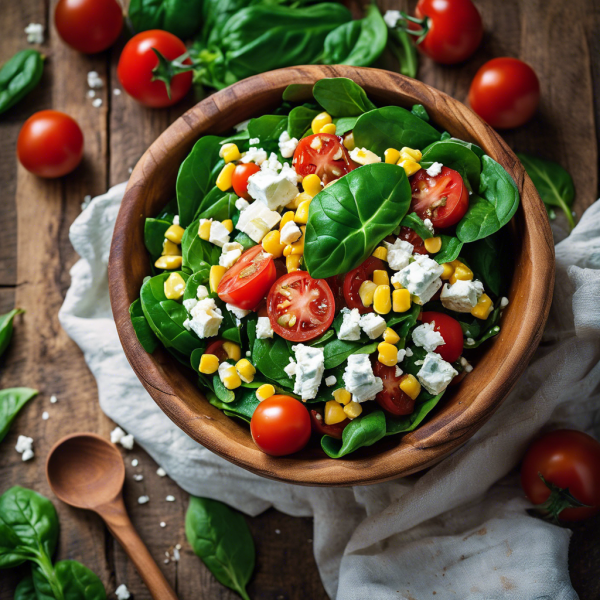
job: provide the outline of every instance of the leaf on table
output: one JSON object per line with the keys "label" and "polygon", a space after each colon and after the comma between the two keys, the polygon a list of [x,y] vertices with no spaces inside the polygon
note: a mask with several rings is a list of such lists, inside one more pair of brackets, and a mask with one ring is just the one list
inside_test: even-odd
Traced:
{"label": "leaf on table", "polygon": [[25,311],[17,308],[10,311],[10,312],[0,316],[0,357],[4,354],[12,338],[14,319],[16,315],[24,313]]}
{"label": "leaf on table", "polygon": [[0,443],[5,438],[13,421],[19,412],[27,402],[38,394],[37,390],[29,388],[8,388],[0,391]]}

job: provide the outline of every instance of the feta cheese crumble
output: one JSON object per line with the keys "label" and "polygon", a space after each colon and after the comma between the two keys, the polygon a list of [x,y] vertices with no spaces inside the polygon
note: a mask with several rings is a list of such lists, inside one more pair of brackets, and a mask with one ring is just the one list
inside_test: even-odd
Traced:
{"label": "feta cheese crumble", "polygon": [[204,219],[201,219],[200,224],[200,228],[202,224],[208,221],[211,223],[210,226],[209,242],[222,248],[227,242],[228,244],[230,238],[229,233],[230,233],[227,229],[221,222]]}
{"label": "feta cheese crumble", "polygon": [[451,381],[458,373],[451,364],[443,360],[439,354],[433,352],[429,352],[424,359],[423,364],[417,375],[417,377],[422,386],[430,393],[436,395],[444,391]]}
{"label": "feta cheese crumble", "polygon": [[31,44],[44,44],[44,25],[37,23],[31,23],[24,28],[24,31],[27,38],[27,42]]}
{"label": "feta cheese crumble", "polygon": [[187,319],[183,324],[186,329],[194,331],[200,339],[216,336],[223,318],[221,310],[217,307],[214,298],[206,298],[197,302],[190,312],[191,319]]}
{"label": "feta cheese crumble", "polygon": [[260,243],[265,235],[276,225],[280,222],[281,216],[278,212],[271,210],[262,202],[254,202],[248,208],[241,212],[237,225],[237,229],[248,235],[255,243]]}
{"label": "feta cheese crumble", "polygon": [[57,396],[56,395],[52,395],[50,398],[50,403],[54,404],[58,402]]}
{"label": "feta cheese crumble", "polygon": [[[408,349],[398,349],[397,354],[397,362],[398,364],[402,362],[404,360],[405,356],[409,356],[408,353]],[[411,354],[412,356],[412,352],[411,350]]]}
{"label": "feta cheese crumble", "polygon": [[351,159],[361,165],[366,165],[381,162],[381,158],[377,155],[371,151],[364,148],[354,148],[350,153]]}
{"label": "feta cheese crumble", "polygon": [[104,86],[104,82],[96,71],[90,71],[87,75],[87,81],[89,88],[95,89],[99,89]]}
{"label": "feta cheese crumble", "polygon": [[241,319],[247,316],[247,315],[252,311],[239,308],[229,303],[226,303],[226,309],[232,313],[236,318]]}
{"label": "feta cheese crumble", "polygon": [[351,393],[353,397],[353,401],[360,403],[369,400],[373,400],[378,392],[383,391],[383,384],[381,378],[374,376],[370,360],[368,354],[353,354],[348,357],[348,363],[343,376],[345,389]]}
{"label": "feta cheese crumble", "polygon": [[423,222],[425,226],[430,232],[432,234],[436,233],[435,232],[434,227],[431,220],[428,218],[426,218]]}
{"label": "feta cheese crumble", "polygon": [[289,167],[285,169],[281,169],[279,173],[275,170],[269,169],[262,170],[252,175],[248,179],[248,194],[254,199],[264,204],[269,210],[276,210],[281,208],[290,203],[293,198],[298,194],[297,181],[297,175],[295,171]]}
{"label": "feta cheese crumble", "polygon": [[288,245],[293,243],[299,240],[302,235],[302,232],[298,226],[294,221],[288,221],[283,227],[280,232],[280,243]]}
{"label": "feta cheese crumble", "polygon": [[49,413],[46,411],[44,411],[41,416],[42,420],[48,420],[49,418]]}
{"label": "feta cheese crumble", "polygon": [[250,206],[249,202],[242,198],[238,198],[236,201],[235,205],[236,209],[237,209],[241,212]]}
{"label": "feta cheese crumble", "polygon": [[92,101],[92,106],[96,108],[98,108],[102,106],[103,102],[101,98],[97,98]]}
{"label": "feta cheese crumble", "polygon": [[228,269],[236,263],[241,256],[243,252],[243,247],[240,243],[236,242],[228,242],[222,245],[222,252],[219,259],[219,265],[224,267]]}
{"label": "feta cheese crumble", "polygon": [[396,365],[395,370],[395,376],[398,377],[402,376],[403,372],[401,368]]}
{"label": "feta cheese crumble", "polygon": [[445,284],[443,287],[440,298],[443,306],[449,310],[461,313],[470,313],[472,308],[476,306],[480,297],[484,291],[484,286],[480,281],[476,280],[471,281],[457,280],[453,285]]}
{"label": "feta cheese crumble", "polygon": [[19,435],[17,441],[15,448],[16,451],[22,455],[22,461],[27,461],[34,457],[33,444],[33,438],[21,435]]}
{"label": "feta cheese crumble", "polygon": [[279,138],[279,143],[278,143],[281,155],[285,158],[291,158],[294,154],[296,148],[299,142],[297,138],[290,138],[288,131],[284,131]]}
{"label": "feta cheese crumble", "polygon": [[260,138],[254,137],[256,138],[250,138],[249,141],[249,145],[253,146],[257,146],[260,142]]}
{"label": "feta cheese crumble", "polygon": [[253,162],[260,165],[267,159],[267,153],[264,149],[255,147],[252,146],[242,157],[241,160],[242,163],[246,163]]}
{"label": "feta cheese crumble", "polygon": [[132,450],[134,446],[134,436],[131,434],[127,434],[129,435],[126,435],[121,438],[120,443],[124,448],[128,450]]}
{"label": "feta cheese crumble", "polygon": [[295,376],[296,374],[297,365],[295,361],[291,358],[290,357],[290,361],[288,365],[284,368],[284,372],[291,378]]}
{"label": "feta cheese crumble", "polygon": [[270,319],[267,317],[258,317],[256,328],[256,339],[262,339],[273,338],[274,333],[270,323]]}
{"label": "feta cheese crumble", "polygon": [[115,594],[117,598],[117,600],[128,600],[131,596],[129,591],[125,584],[121,584],[115,591]]}
{"label": "feta cheese crumble", "polygon": [[443,164],[438,162],[434,162],[430,167],[426,169],[427,174],[431,177],[435,177],[441,173],[443,166]]}
{"label": "feta cheese crumble", "polygon": [[390,28],[394,28],[402,17],[400,11],[396,10],[389,10],[384,14],[383,18],[386,24]]}
{"label": "feta cheese crumble", "polygon": [[167,495],[166,497],[166,501],[169,502],[175,502],[176,498],[172,495]]}
{"label": "feta cheese crumble", "polygon": [[460,357],[460,363],[466,373],[469,373],[473,371],[473,367],[464,357]]}
{"label": "feta cheese crumble", "polygon": [[111,443],[116,444],[120,443],[121,439],[126,435],[125,431],[121,428],[117,426],[117,427],[112,430],[110,434],[110,439]]}
{"label": "feta cheese crumble", "polygon": [[357,307],[351,310],[345,307],[342,309],[343,319],[339,331],[338,340],[355,341],[360,340],[361,330],[360,322],[361,316]]}
{"label": "feta cheese crumble", "polygon": [[144,504],[148,503],[150,498],[146,495],[143,495],[138,498],[138,504]]}
{"label": "feta cheese crumble", "polygon": [[299,395],[304,399],[312,399],[316,397],[318,388],[321,382],[324,371],[324,349],[307,346],[303,344],[297,344],[291,348],[295,352],[296,362],[294,393]]}
{"label": "feta cheese crumble", "polygon": [[424,304],[429,301],[442,285],[440,276],[443,272],[443,267],[436,262],[425,255],[418,255],[413,262],[392,276],[391,280],[392,284],[398,282],[414,296],[419,299],[419,304]]}
{"label": "feta cheese crumble", "polygon": [[139,482],[143,480],[143,474],[137,474],[137,473],[133,475],[133,477],[134,481]]}
{"label": "feta cheese crumble", "polygon": [[337,382],[337,380],[335,376],[332,375],[325,378],[325,382],[326,386],[330,387],[336,384]]}
{"label": "feta cheese crumble", "polygon": [[165,470],[161,467],[159,467],[156,472],[156,474],[160,477],[165,477],[167,474]]}
{"label": "feta cheese crumble", "polygon": [[423,347],[428,352],[434,352],[438,346],[445,344],[445,340],[440,333],[434,330],[435,323],[423,323],[423,324],[415,328],[412,333],[412,339],[416,346]]}
{"label": "feta cheese crumble", "polygon": [[360,317],[360,326],[367,336],[371,339],[376,339],[382,335],[387,327],[386,321],[381,316],[374,313],[368,313]]}
{"label": "feta cheese crumble", "polygon": [[133,459],[131,460],[131,464],[133,467],[137,467],[139,464],[139,460],[137,459]]}
{"label": "feta cheese crumble", "polygon": [[509,301],[507,297],[502,297],[500,302],[500,306],[503,310],[505,308],[509,305]]}
{"label": "feta cheese crumble", "polygon": [[414,246],[408,242],[397,237],[393,244],[386,242],[382,242],[387,249],[387,260],[389,267],[393,270],[398,271],[403,269],[409,265],[412,254],[414,250]]}

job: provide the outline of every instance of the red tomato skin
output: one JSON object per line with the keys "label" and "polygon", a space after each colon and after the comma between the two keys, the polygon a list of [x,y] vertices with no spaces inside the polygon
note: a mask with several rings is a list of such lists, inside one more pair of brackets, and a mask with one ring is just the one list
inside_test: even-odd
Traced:
{"label": "red tomato skin", "polygon": [[45,110],[34,114],[25,122],[19,134],[17,144],[17,156],[24,168],[38,176],[46,178],[56,178],[68,174],[78,166],[83,156],[84,136],[77,122],[70,116],[58,111],[50,110]]}
{"label": "red tomato skin", "polygon": [[544,502],[550,497],[550,491],[540,478],[538,472],[549,482],[563,489],[568,489],[573,496],[581,502],[590,506],[589,508],[565,508],[559,515],[560,521],[580,521],[600,513],[600,443],[585,433],[573,430],[557,430],[546,434],[534,442],[527,451],[521,467],[521,484],[529,500],[536,505]]}
{"label": "red tomato skin", "polygon": [[282,456],[292,454],[302,449],[310,439],[311,431],[311,423],[309,412],[301,402],[289,396],[281,395],[274,395],[260,403],[255,410],[251,420],[250,427],[253,439],[257,446],[264,452],[272,456]]}
{"label": "red tomato skin", "polygon": [[[419,0],[415,10],[416,16],[420,18],[429,17],[429,30],[422,42],[417,45],[418,49],[438,63],[445,64],[454,64],[464,61],[472,55],[479,45],[483,36],[483,26],[480,14],[471,0]],[[419,25],[411,24],[411,29],[416,29]]]}
{"label": "red tomato skin", "polygon": [[88,54],[98,53],[112,46],[119,36],[122,29],[123,17],[123,10],[120,4],[115,0],[59,0],[55,8],[54,17],[56,28],[63,41],[76,50]]}
{"label": "red tomato skin", "polygon": [[399,238],[403,240],[407,241],[412,244],[414,248],[413,253],[418,254],[429,255],[424,245],[424,240],[412,229],[408,227],[401,227]]}
{"label": "red tomato skin", "polygon": [[387,412],[395,416],[399,416],[411,414],[414,410],[415,401],[398,387],[400,383],[407,375],[395,376],[396,367],[385,366],[374,357],[372,360],[373,367],[373,371],[376,377],[380,377],[383,381],[384,389],[376,395],[376,402]]}
{"label": "red tomato skin", "polygon": [[471,84],[468,97],[471,108],[485,121],[494,128],[505,129],[517,127],[527,122],[534,114],[538,108],[540,96],[540,85],[536,74],[530,66],[522,61],[514,58],[503,57],[493,59],[483,65],[476,74]]}
{"label": "red tomato skin", "polygon": [[[154,47],[168,59],[172,60],[186,53],[186,48],[182,41],[171,33],[160,30],[150,30],[138,34],[128,41],[121,54],[118,65],[117,74],[124,90],[137,101],[147,106],[155,108],[171,106],[179,101],[187,94],[192,84],[192,72],[180,73],[171,79],[171,99],[168,95],[165,83],[161,81],[152,81],[153,75],[152,71],[158,64],[158,58],[152,49]],[[183,64],[191,64],[190,60],[186,59]]]}
{"label": "red tomato skin", "polygon": [[444,313],[429,311],[421,313],[420,320],[424,323],[428,323],[435,322],[434,331],[437,331],[444,338],[445,344],[439,346],[433,351],[440,354],[445,361],[452,363],[458,360],[462,354],[464,342],[463,332],[458,321],[452,317]]}
{"label": "red tomato skin", "polygon": [[218,338],[214,340],[209,343],[205,350],[204,354],[210,354],[214,355],[218,357],[220,362],[227,361],[228,357],[227,353],[223,347],[226,340]]}
{"label": "red tomato skin", "polygon": [[350,422],[349,418],[341,422],[331,425],[326,425],[323,419],[323,415],[317,410],[310,410],[310,415],[312,428],[312,432],[316,435],[328,435],[336,439],[342,439],[343,430]]}
{"label": "red tomato skin", "polygon": [[[343,144],[343,138],[332,134],[319,133],[311,135],[301,139],[295,151],[292,163],[296,172],[304,177],[310,174],[317,174],[324,185],[337,179],[359,166],[351,160],[348,151]],[[312,149],[311,144],[316,139],[322,140],[322,146],[320,150]],[[333,161],[333,157],[340,149],[342,153],[340,159]]]}
{"label": "red tomato skin", "polygon": [[232,176],[232,182],[233,188],[237,196],[241,197],[247,200],[251,200],[247,189],[248,184],[248,180],[250,176],[260,171],[260,167],[254,163],[241,163],[236,166]]}
{"label": "red tomato skin", "polygon": [[373,311],[373,307],[365,307],[362,302],[358,293],[361,283],[367,279],[371,279],[372,275],[375,270],[387,270],[382,260],[371,256],[360,265],[346,274],[343,285],[343,292],[345,301],[348,308],[352,309],[357,308],[360,314],[365,314]]}

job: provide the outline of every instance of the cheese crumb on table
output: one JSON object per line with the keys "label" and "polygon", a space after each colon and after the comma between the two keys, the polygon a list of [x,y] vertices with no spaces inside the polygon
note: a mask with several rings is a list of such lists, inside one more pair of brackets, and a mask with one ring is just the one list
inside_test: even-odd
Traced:
{"label": "cheese crumb on table", "polygon": [[96,71],[90,71],[87,75],[87,82],[89,87],[93,89],[99,89],[104,86],[104,82]]}
{"label": "cheese crumb on table", "polygon": [[37,23],[31,23],[24,28],[24,31],[27,38],[27,42],[31,44],[44,44],[44,25]]}
{"label": "cheese crumb on table", "polygon": [[166,501],[169,502],[175,502],[176,499],[175,498],[173,495],[167,495],[166,497]]}
{"label": "cheese crumb on table", "polygon": [[115,444],[118,444],[121,440],[126,434],[123,429],[117,426],[117,427],[112,430],[110,436],[110,441]]}
{"label": "cheese crumb on table", "polygon": [[127,435],[123,436],[120,441],[120,443],[125,449],[129,450],[133,449],[134,445],[134,437],[131,433]]}
{"label": "cheese crumb on table", "polygon": [[52,395],[50,398],[50,403],[54,404],[58,402],[57,396],[56,395]]}
{"label": "cheese crumb on table", "polygon": [[133,467],[137,467],[139,464],[139,460],[137,459],[133,459],[131,460],[131,464]]}
{"label": "cheese crumb on table", "polygon": [[147,495],[143,495],[138,498],[138,504],[144,504],[148,503],[150,498]]}
{"label": "cheese crumb on table", "polygon": [[167,474],[165,470],[161,467],[159,467],[156,472],[156,474],[160,477],[165,477]]}
{"label": "cheese crumb on table", "polygon": [[21,435],[19,435],[16,443],[15,449],[18,453],[22,454],[22,460],[27,461],[34,457],[34,453],[32,448],[33,444],[33,438]]}
{"label": "cheese crumb on table", "polygon": [[128,600],[131,596],[129,591],[125,584],[121,584],[115,591],[115,594],[118,600]]}
{"label": "cheese crumb on table", "polygon": [[133,477],[134,481],[139,482],[143,480],[143,474],[134,474]]}

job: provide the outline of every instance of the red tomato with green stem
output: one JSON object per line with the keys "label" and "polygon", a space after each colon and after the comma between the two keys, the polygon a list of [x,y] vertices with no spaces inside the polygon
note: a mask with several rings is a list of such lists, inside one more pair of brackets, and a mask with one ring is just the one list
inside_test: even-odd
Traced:
{"label": "red tomato with green stem", "polygon": [[534,442],[527,451],[521,467],[521,484],[529,500],[536,505],[535,512],[555,522],[562,521],[580,521],[600,513],[600,443],[585,433],[573,430],[557,430],[546,434]]}
{"label": "red tomato with green stem", "polygon": [[376,402],[385,410],[389,413],[395,416],[399,416],[411,414],[414,410],[415,401],[402,390],[399,388],[401,381],[408,376],[406,374],[396,375],[396,367],[383,365],[375,356],[372,360],[374,375],[382,379],[384,389],[376,395]]}
{"label": "red tomato with green stem", "polygon": [[343,176],[358,166],[350,157],[348,151],[343,145],[341,136],[320,133],[308,136],[300,140],[293,157],[293,166],[297,173],[304,177],[310,174],[316,174],[325,185]]}
{"label": "red tomato with green stem", "polygon": [[348,419],[332,425],[326,425],[324,419],[322,411],[312,409],[310,412],[311,424],[313,433],[320,435],[328,435],[336,439],[342,439],[343,430],[351,421]]}
{"label": "red tomato with green stem", "polygon": [[352,309],[357,308],[362,315],[373,311],[373,308],[364,306],[359,294],[359,290],[362,283],[366,280],[372,280],[374,270],[386,270],[385,265],[381,259],[371,256],[358,267],[348,272],[345,277],[343,287],[343,292],[345,301],[348,308]]}
{"label": "red tomato with green stem", "polygon": [[247,190],[249,177],[254,174],[260,171],[260,167],[254,163],[241,163],[236,166],[232,175],[232,185],[236,195],[250,201],[250,197]]}
{"label": "red tomato with green stem", "polygon": [[438,332],[444,340],[445,343],[437,347],[434,351],[442,356],[445,361],[452,363],[459,359],[463,350],[464,338],[462,329],[458,321],[452,317],[444,313],[431,311],[421,313],[419,319],[424,323],[434,323],[434,331]]}

